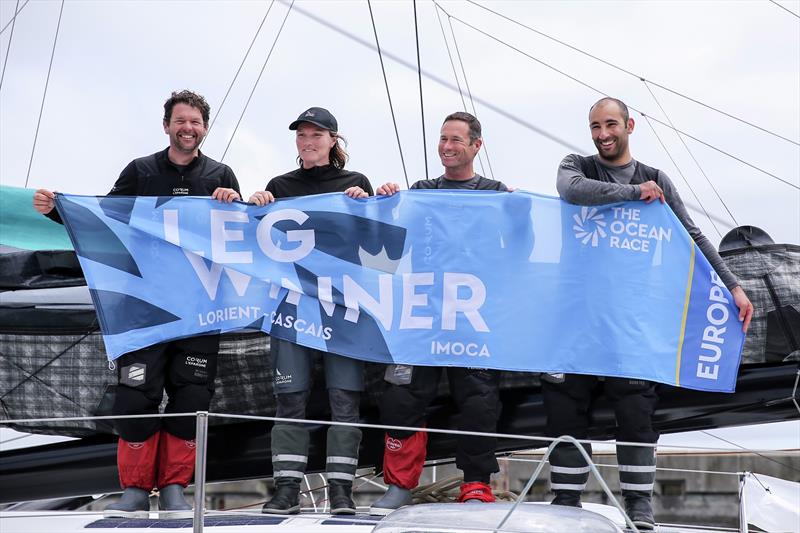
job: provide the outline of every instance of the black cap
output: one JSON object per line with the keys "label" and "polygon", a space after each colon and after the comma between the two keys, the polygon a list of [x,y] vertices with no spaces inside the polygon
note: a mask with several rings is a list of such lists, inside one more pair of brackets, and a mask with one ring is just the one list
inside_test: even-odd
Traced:
{"label": "black cap", "polygon": [[318,107],[312,107],[304,112],[293,122],[289,126],[289,130],[297,130],[300,123],[307,122],[328,130],[334,132],[338,132],[338,123],[334,116],[326,109]]}

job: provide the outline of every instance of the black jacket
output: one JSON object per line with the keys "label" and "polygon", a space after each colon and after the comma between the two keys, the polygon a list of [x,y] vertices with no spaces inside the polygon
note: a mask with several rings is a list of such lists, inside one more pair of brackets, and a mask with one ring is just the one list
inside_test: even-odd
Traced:
{"label": "black jacket", "polygon": [[356,186],[360,187],[371,196],[375,193],[369,181],[363,174],[343,169],[338,169],[329,164],[308,169],[300,168],[271,179],[267,185],[266,190],[272,193],[275,198],[282,198],[336,192],[342,192],[351,187]]}
{"label": "black jacket", "polygon": [[[217,187],[231,188],[240,193],[239,185],[234,173],[227,165],[218,162],[201,153],[187,166],[177,166],[168,159],[168,149],[136,159],[129,163],[121,173],[108,195],[135,196],[179,196],[183,195],[200,196],[210,196]],[[62,223],[59,213],[54,208],[47,216],[57,222]]]}

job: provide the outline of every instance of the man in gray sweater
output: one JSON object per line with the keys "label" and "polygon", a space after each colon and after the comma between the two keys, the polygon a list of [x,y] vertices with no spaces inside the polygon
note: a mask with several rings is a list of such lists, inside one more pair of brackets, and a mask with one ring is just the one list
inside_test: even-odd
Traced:
{"label": "man in gray sweater", "polygon": [[[605,97],[590,108],[589,118],[591,134],[598,153],[589,157],[571,154],[563,159],[558,169],[557,186],[560,197],[569,203],[581,205],[598,205],[624,201],[666,201],[732,294],[745,333],[749,325],[753,312],[752,304],[714,247],[691,219],[676,189],[665,173],[634,160],[630,153],[628,138],[634,129],[634,120],[630,118],[627,106],[619,99]],[[627,513],[638,528],[652,529],[654,525],[651,498],[656,469],[655,446],[658,436],[652,425],[652,417],[658,397],[653,383],[648,381],[606,377],[603,384],[605,394],[615,410],[618,428],[617,441],[642,443],[646,446],[617,445],[620,483]],[[598,377],[570,374],[543,375],[543,389],[547,420],[547,436],[570,435],[579,439],[587,438],[589,406]],[[576,448],[570,444],[556,446],[550,457],[551,469],[551,488],[555,495],[552,504],[580,507],[580,494],[588,479],[589,468]],[[586,445],[587,452],[591,453],[591,445]]]}

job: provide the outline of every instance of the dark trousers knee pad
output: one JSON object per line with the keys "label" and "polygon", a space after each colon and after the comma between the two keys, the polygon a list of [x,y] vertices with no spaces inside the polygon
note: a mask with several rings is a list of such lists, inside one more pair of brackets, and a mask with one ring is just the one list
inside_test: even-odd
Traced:
{"label": "dark trousers knee pad", "polygon": [[276,401],[276,417],[283,418],[304,419],[306,416],[306,408],[310,394],[309,390],[289,393],[280,393],[275,395]]}
{"label": "dark trousers knee pad", "polygon": [[351,391],[334,388],[328,390],[332,421],[352,423],[358,423],[360,416],[360,403],[361,393],[358,391]]}

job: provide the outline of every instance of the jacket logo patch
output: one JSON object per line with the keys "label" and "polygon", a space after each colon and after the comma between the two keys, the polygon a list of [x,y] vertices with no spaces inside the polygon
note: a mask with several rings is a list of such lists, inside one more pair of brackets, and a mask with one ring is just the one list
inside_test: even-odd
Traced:
{"label": "jacket logo patch", "polygon": [[289,384],[293,382],[292,374],[283,374],[276,368],[274,376],[274,383],[277,385],[285,384]]}
{"label": "jacket logo patch", "polygon": [[399,451],[403,446],[402,442],[398,439],[389,437],[386,441],[386,449],[390,451]]}
{"label": "jacket logo patch", "polygon": [[146,364],[137,363],[123,368],[121,370],[120,383],[132,387],[136,387],[142,385],[146,380]]}

